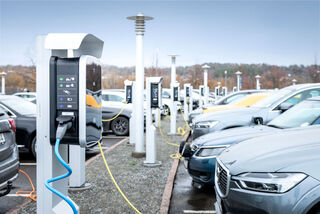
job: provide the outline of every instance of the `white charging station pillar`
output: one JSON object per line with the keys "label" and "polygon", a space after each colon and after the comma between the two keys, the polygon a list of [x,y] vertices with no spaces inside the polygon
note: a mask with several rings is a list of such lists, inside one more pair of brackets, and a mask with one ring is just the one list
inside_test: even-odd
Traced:
{"label": "white charging station pillar", "polygon": [[177,104],[175,100],[174,93],[174,87],[176,87],[176,59],[177,55],[173,54],[168,56],[171,56],[171,79],[170,88],[171,94],[170,101],[171,99],[170,106],[170,130],[169,134],[173,135],[177,134],[176,122],[177,118]]}
{"label": "white charging station pillar", "polygon": [[[97,57],[101,57],[103,45],[103,41],[90,34],[50,34],[37,37],[36,47],[37,51],[37,66],[36,64],[37,76],[36,86],[37,90],[37,143],[36,151],[37,153],[37,214],[54,214],[63,213],[68,214],[73,212],[69,205],[59,197],[54,194],[45,187],[45,182],[49,179],[60,175],[65,174],[66,170],[55,157],[54,148],[50,143],[50,90],[50,58],[53,56],[67,58],[70,53],[73,52],[75,57],[79,57],[82,55],[89,55]],[[68,179],[64,179],[53,184],[54,188],[66,196],[68,195]],[[64,160],[68,160],[68,145],[63,144],[59,146],[60,155]]]}
{"label": "white charging station pillar", "polygon": [[260,80],[261,76],[259,75],[257,75],[255,76],[256,80],[256,90],[260,90]]}
{"label": "white charging station pillar", "polygon": [[[134,106],[135,100],[135,92],[134,94],[135,88],[135,82],[133,81],[125,80],[124,85],[125,83],[125,91],[126,103],[130,104],[133,106]],[[132,110],[131,116],[129,122],[129,131],[130,143],[131,145],[135,144],[135,112],[134,114],[135,109],[133,107]]]}
{"label": "white charging station pillar", "polygon": [[242,72],[238,71],[235,73],[237,76],[237,91],[240,91],[241,87],[241,76]]}
{"label": "white charging station pillar", "polygon": [[199,108],[202,108],[204,103],[203,104],[204,92],[204,85],[200,85],[199,88],[199,96],[200,94],[199,103]]}
{"label": "white charging station pillar", "polygon": [[135,157],[140,158],[145,156],[144,141],[144,95],[143,97],[144,91],[144,74],[143,51],[143,37],[145,30],[144,25],[146,20],[151,20],[154,18],[145,16],[141,12],[135,16],[127,17],[127,19],[135,21],[136,27],[136,68],[135,73],[136,71],[135,78],[136,84],[134,93],[137,95],[133,106],[135,114],[135,151],[131,154]]}
{"label": "white charging station pillar", "polygon": [[146,80],[146,100],[147,104],[146,111],[146,160],[144,161],[144,165],[147,166],[157,166],[161,165],[161,161],[157,161],[157,151],[155,138],[156,134],[156,127],[153,125],[152,120],[152,110],[155,109],[159,109],[162,105],[161,99],[162,99],[161,93],[162,87],[161,89],[162,77],[147,77]]}
{"label": "white charging station pillar", "polygon": [[191,86],[188,82],[187,84],[184,84],[184,117],[187,121],[188,120],[189,114],[189,110],[190,96],[192,92],[191,91]]}
{"label": "white charging station pillar", "polygon": [[1,72],[0,74],[2,78],[2,85],[1,83],[2,88],[1,93],[4,94],[5,94],[5,76],[8,75],[4,72]]}
{"label": "white charging station pillar", "polygon": [[194,86],[190,85],[190,96],[189,100],[190,98],[189,107],[189,112],[190,114],[193,110],[193,87]]}
{"label": "white charging station pillar", "polygon": [[205,89],[204,94],[204,106],[207,106],[208,104],[209,91],[208,84],[208,69],[211,67],[206,64],[203,66],[202,67],[204,70],[204,91]]}

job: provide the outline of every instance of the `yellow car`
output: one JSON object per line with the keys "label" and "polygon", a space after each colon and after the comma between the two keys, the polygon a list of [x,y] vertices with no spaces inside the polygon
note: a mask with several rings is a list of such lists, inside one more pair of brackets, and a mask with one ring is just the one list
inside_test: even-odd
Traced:
{"label": "yellow car", "polygon": [[228,105],[216,106],[211,107],[203,110],[203,114],[215,111],[217,111],[231,109],[245,107],[249,107],[256,103],[262,99],[270,95],[272,93],[254,93],[256,94],[252,94],[245,97],[239,101],[233,104]]}

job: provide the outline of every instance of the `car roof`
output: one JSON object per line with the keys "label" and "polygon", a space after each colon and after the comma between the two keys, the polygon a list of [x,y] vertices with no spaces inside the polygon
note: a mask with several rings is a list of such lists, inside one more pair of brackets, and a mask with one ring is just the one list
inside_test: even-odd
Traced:
{"label": "car roof", "polygon": [[304,84],[299,84],[293,85],[283,88],[284,89],[288,89],[293,91],[297,90],[301,90],[302,89],[314,87],[319,86],[320,88],[320,83],[308,83]]}
{"label": "car roof", "polygon": [[320,96],[315,97],[309,98],[306,100],[309,101],[309,100],[312,101],[320,101]]}
{"label": "car roof", "polygon": [[12,95],[0,95],[0,100],[5,100],[3,99],[9,100],[7,99],[16,100],[22,100],[20,99],[24,100],[25,99]]}

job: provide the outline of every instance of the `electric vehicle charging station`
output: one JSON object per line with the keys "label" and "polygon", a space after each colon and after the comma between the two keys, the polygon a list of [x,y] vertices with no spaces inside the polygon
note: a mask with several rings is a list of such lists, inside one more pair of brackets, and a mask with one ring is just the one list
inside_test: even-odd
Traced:
{"label": "electric vehicle charging station", "polygon": [[[133,81],[126,80],[124,81],[125,89],[125,99],[126,103],[130,104],[130,103],[134,106],[135,97],[135,93],[133,93],[135,90],[135,82]],[[130,143],[131,145],[135,144],[135,112],[134,114],[135,109],[133,107],[132,109],[132,113],[129,122],[129,127]]]}
{"label": "electric vehicle charging station", "polygon": [[233,88],[233,92],[237,92],[237,87],[235,85]]}
{"label": "electric vehicle charging station", "polygon": [[226,86],[222,87],[222,92],[223,96],[227,96],[228,92],[228,90]]}
{"label": "electric vehicle charging station", "polygon": [[187,118],[188,118],[189,114],[189,110],[190,108],[189,106],[191,101],[192,103],[191,96],[192,92],[191,88],[191,84],[187,83],[188,84],[184,84],[184,117]]}
{"label": "electric vehicle charging station", "polygon": [[161,161],[157,161],[157,151],[155,139],[156,131],[156,127],[153,125],[152,120],[152,110],[155,109],[160,109],[162,106],[162,77],[147,77],[146,80],[146,100],[147,104],[146,115],[146,160],[144,161],[144,165],[147,166],[157,166],[161,165]]}
{"label": "electric vehicle charging station", "polygon": [[215,87],[215,94],[216,98],[220,96],[220,86],[216,86],[218,87]]}
{"label": "electric vehicle charging station", "polygon": [[199,107],[202,108],[204,103],[203,104],[204,93],[205,89],[204,91],[204,85],[200,85],[199,88],[200,99],[199,100]]}
{"label": "electric vehicle charging station", "polygon": [[170,110],[170,115],[171,119],[170,124],[170,131],[169,135],[177,135],[177,129],[176,125],[177,115],[177,102],[179,102],[179,98],[180,84],[177,82],[173,84],[172,89],[172,98],[171,96],[172,102],[172,106]]}
{"label": "electric vehicle charging station", "polygon": [[[83,180],[85,173],[85,148],[88,143],[99,141],[102,137],[101,71],[101,67],[97,58],[100,58],[103,50],[103,41],[90,34],[50,34],[37,37],[37,143],[37,213],[76,213],[80,208],[71,201],[67,196],[68,190],[68,179],[60,180],[56,177],[65,178],[71,173],[64,174],[68,166],[66,163],[62,166],[63,159],[68,161],[68,144],[70,144],[70,164],[71,168],[75,168],[74,173]],[[58,180],[52,186],[48,184]],[[60,197],[56,195],[57,191],[61,193]]]}

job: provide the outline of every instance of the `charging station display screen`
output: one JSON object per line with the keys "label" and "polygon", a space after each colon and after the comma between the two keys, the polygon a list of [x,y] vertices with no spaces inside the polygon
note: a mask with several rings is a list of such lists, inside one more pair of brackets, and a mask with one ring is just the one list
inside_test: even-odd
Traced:
{"label": "charging station display screen", "polygon": [[101,139],[102,125],[102,119],[101,121],[102,115],[102,104],[101,81],[101,66],[92,62],[88,62],[86,66],[86,139],[87,143],[92,142],[96,142]]}
{"label": "charging station display screen", "polygon": [[204,87],[203,87],[199,90],[201,90],[201,96],[204,96]]}
{"label": "charging station display screen", "polygon": [[158,84],[151,83],[151,107],[154,108],[158,108],[159,106],[159,89]]}
{"label": "charging station display screen", "polygon": [[190,97],[189,87],[186,87],[186,97]]}
{"label": "charging station display screen", "polygon": [[132,86],[131,85],[127,85],[126,88],[126,102],[128,103],[132,103]]}
{"label": "charging station display screen", "polygon": [[174,101],[178,101],[179,97],[178,96],[178,87],[173,87],[173,92],[174,98],[173,96]]}

